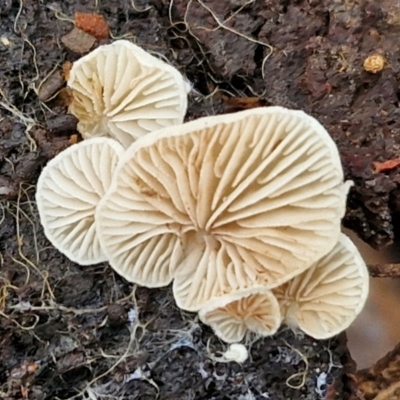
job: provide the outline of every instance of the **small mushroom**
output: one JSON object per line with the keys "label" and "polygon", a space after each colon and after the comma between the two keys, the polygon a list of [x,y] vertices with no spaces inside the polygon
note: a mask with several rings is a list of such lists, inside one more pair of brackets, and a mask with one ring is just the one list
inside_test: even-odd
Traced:
{"label": "small mushroom", "polygon": [[89,141],[84,141],[70,147],[60,153],[47,164],[40,175],[37,186],[36,197],[40,218],[45,234],[54,247],[66,255],[69,259],[82,265],[88,265],[106,261],[105,257],[101,248],[95,228],[94,217],[96,207],[110,185],[114,169],[124,150],[120,144],[112,139],[106,138],[97,138]]}
{"label": "small mushroom", "polygon": [[363,308],[368,295],[369,285],[369,276],[367,268],[357,249],[350,239],[341,233],[339,241],[329,253],[307,270],[282,286],[273,291],[280,302],[282,315],[288,326],[300,328],[303,332],[316,339],[326,339],[336,335],[348,328]]}
{"label": "small mushroom", "polygon": [[340,234],[340,221],[344,214],[348,185],[343,183],[343,173],[337,149],[329,135],[316,120],[302,112],[275,107],[249,109],[233,114],[208,117],[146,135],[133,144],[123,156],[110,189],[99,205],[96,220],[102,245],[111,266],[128,280],[149,287],[163,286],[175,279],[173,289],[178,306],[188,311],[197,311],[210,299],[258,284],[271,288],[278,286],[302,272],[333,248]]}
{"label": "small mushroom", "polygon": [[228,343],[240,342],[248,331],[255,333],[262,336],[269,336],[275,334],[281,323],[281,317],[279,304],[272,292],[264,287],[259,287],[255,286],[247,289],[236,291],[224,296],[214,298],[203,305],[199,312],[199,317],[202,322],[212,327],[215,333],[219,338]]}
{"label": "small mushroom", "polygon": [[182,123],[187,107],[187,100],[188,84],[174,67],[149,54],[141,48],[125,40],[120,40],[108,45],[103,45],[74,63],[69,76],[68,85],[72,90],[73,99],[68,110],[79,119],[78,130],[85,139],[100,136],[109,136],[119,141],[124,147],[128,147],[134,140],[148,132],[165,127]]}
{"label": "small mushroom", "polygon": [[239,363],[239,364],[243,363],[247,360],[249,355],[248,352],[247,348],[242,344],[236,343],[232,343],[229,347],[227,351],[222,354],[225,360],[229,361],[233,361]]}

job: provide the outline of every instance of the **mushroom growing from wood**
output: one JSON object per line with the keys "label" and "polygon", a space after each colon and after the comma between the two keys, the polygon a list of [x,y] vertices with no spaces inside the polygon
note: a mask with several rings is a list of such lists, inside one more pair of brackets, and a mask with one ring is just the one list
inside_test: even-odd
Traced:
{"label": "mushroom growing from wood", "polygon": [[187,94],[189,86],[177,69],[146,52],[141,48],[126,40],[120,40],[108,45],[103,45],[74,63],[69,75],[68,84],[72,91],[73,99],[68,110],[79,119],[78,129],[85,139],[100,136],[109,136],[119,141],[124,147],[128,147],[135,139],[149,132],[165,127],[182,123],[187,107]]}
{"label": "mushroom growing from wood", "polygon": [[338,239],[349,185],[343,182],[343,173],[337,149],[331,137],[317,121],[303,112],[276,107],[267,107],[248,110],[232,114],[207,117],[146,135],[131,145],[122,158],[110,188],[98,207],[96,219],[101,242],[111,266],[128,280],[149,287],[165,286],[175,278],[173,289],[178,306],[188,311],[197,311],[210,299],[259,284],[269,288],[277,287],[302,272],[332,249]]}
{"label": "mushroom growing from wood", "polygon": [[250,288],[242,290],[234,291],[229,294],[220,297],[216,297],[205,303],[199,312],[199,317],[203,323],[211,326],[218,337],[228,343],[238,342],[242,340],[247,332],[252,332],[262,336],[269,336],[274,334],[278,329],[281,323],[281,317],[279,304],[272,292],[264,287],[259,287],[255,286]]}
{"label": "mushroom growing from wood", "polygon": [[83,265],[88,265],[106,261],[95,230],[94,217],[96,207],[110,185],[115,167],[124,150],[120,144],[112,139],[106,138],[96,138],[89,141],[84,141],[70,147],[60,153],[47,164],[40,175],[37,186],[36,197],[40,218],[45,234],[53,246],[73,261]]}
{"label": "mushroom growing from wood", "polygon": [[282,286],[274,290],[280,304],[283,318],[290,327],[297,327],[310,336],[316,339],[326,339],[336,335],[348,328],[363,308],[368,295],[369,285],[369,276],[367,268],[358,250],[347,236],[342,233],[335,247],[325,256],[304,272]]}

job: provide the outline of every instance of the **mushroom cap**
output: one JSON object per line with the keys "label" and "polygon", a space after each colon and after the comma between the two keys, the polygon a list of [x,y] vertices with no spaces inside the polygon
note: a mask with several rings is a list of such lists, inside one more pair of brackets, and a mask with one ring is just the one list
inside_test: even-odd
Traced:
{"label": "mushroom cap", "polygon": [[105,138],[97,138],[73,145],[60,153],[47,164],[40,175],[37,186],[36,199],[41,222],[46,236],[55,247],[73,261],[83,265],[95,264],[106,260],[100,245],[95,228],[94,219],[96,207],[110,185],[115,167],[124,150],[122,146],[113,139]]}
{"label": "mushroom cap", "polygon": [[369,289],[369,274],[366,266],[356,247],[347,236],[341,234],[338,242],[331,252],[315,263],[312,267],[274,291],[281,305],[282,315],[285,321],[289,326],[298,327],[304,332],[315,339],[326,339],[336,335],[348,328],[363,308],[367,298]]}
{"label": "mushroom cap", "polygon": [[272,291],[261,286],[255,286],[250,288],[242,290],[234,291],[230,294],[215,298],[207,302],[199,311],[199,317],[202,322],[212,327],[215,333],[219,338],[228,343],[240,342],[248,331],[255,333],[262,336],[269,336],[275,334],[281,323],[281,317],[279,304]]}
{"label": "mushroom cap", "polygon": [[232,114],[207,117],[149,134],[132,144],[121,159],[111,188],[99,205],[97,223],[103,248],[112,267],[129,281],[152,287],[168,284],[174,278],[173,290],[178,306],[189,311],[198,311],[205,302],[215,297],[258,284],[273,288],[296,276],[332,249],[340,233],[340,221],[344,214],[348,185],[343,183],[343,173],[337,149],[329,135],[315,119],[302,112],[278,107],[267,107],[248,110]]}
{"label": "mushroom cap", "polygon": [[100,136],[109,136],[119,141],[124,147],[128,147],[135,139],[149,132],[165,127],[182,123],[186,112],[188,85],[177,69],[146,52],[141,48],[126,40],[120,40],[108,45],[103,45],[74,63],[69,75],[68,86],[72,89],[73,99],[68,110],[79,119],[78,130],[85,139]]}

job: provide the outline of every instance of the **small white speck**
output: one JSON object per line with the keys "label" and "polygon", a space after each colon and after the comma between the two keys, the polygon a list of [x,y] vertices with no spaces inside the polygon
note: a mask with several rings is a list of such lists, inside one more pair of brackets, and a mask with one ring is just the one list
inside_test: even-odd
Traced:
{"label": "small white speck", "polygon": [[31,303],[28,301],[22,301],[17,304],[16,308],[20,310],[26,310],[31,308]]}
{"label": "small white speck", "polygon": [[150,375],[150,373],[148,372],[143,372],[141,368],[137,368],[134,372],[125,376],[124,381],[125,383],[129,382],[133,380],[139,380],[148,379]]}
{"label": "small white speck", "polygon": [[326,382],[327,374],[326,372],[322,372],[317,378],[317,381],[315,391],[319,396],[323,397],[326,390]]}
{"label": "small white speck", "polygon": [[5,46],[7,46],[7,47],[11,45],[11,43],[7,37],[4,36],[0,38],[1,43]]}
{"label": "small white speck", "polygon": [[200,363],[198,369],[198,371],[202,377],[204,379],[208,378],[209,374],[207,372],[204,368],[204,363]]}
{"label": "small white speck", "polygon": [[179,340],[178,342],[171,345],[171,350],[173,350],[177,348],[185,347],[189,347],[190,348],[195,349],[193,344],[192,341],[191,341],[187,339],[181,339],[183,340]]}
{"label": "small white speck", "polygon": [[136,310],[131,308],[128,312],[128,320],[131,325],[134,325],[137,319],[137,312]]}

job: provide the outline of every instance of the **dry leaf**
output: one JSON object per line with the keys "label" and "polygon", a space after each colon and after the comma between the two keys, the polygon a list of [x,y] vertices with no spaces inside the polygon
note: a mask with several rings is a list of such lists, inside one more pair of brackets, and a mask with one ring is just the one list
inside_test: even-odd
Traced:
{"label": "dry leaf", "polygon": [[106,39],[109,35],[109,27],[105,19],[102,15],[98,14],[83,13],[77,12],[75,14],[75,21],[76,27],[92,35],[97,39]]}
{"label": "dry leaf", "polygon": [[395,168],[400,165],[400,158],[398,158],[396,159],[389,160],[382,162],[373,162],[373,166],[376,172],[383,172],[391,170]]}

